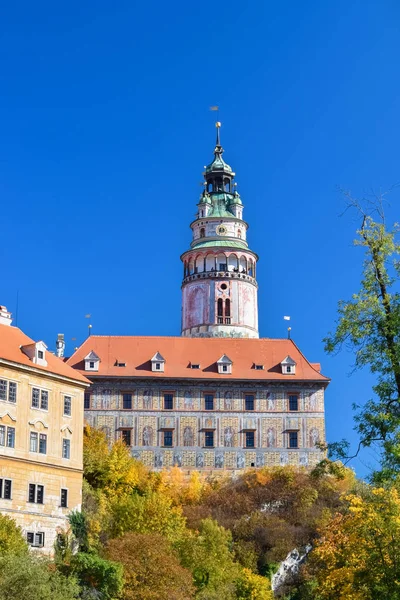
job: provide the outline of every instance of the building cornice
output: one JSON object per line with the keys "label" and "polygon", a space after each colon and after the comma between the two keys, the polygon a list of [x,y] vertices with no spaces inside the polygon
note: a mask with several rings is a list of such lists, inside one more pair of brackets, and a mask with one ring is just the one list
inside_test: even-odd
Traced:
{"label": "building cornice", "polygon": [[12,361],[0,357],[0,365],[4,365],[16,370],[23,372],[35,374],[33,375],[37,376],[46,377],[50,379],[69,383],[75,386],[78,386],[83,388],[87,388],[90,384],[76,379],[70,378],[66,376],[59,374],[47,371]]}

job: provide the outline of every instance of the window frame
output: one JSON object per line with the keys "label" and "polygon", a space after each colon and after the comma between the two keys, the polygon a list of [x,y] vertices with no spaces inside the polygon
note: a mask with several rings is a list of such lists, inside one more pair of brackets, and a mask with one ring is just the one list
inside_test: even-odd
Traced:
{"label": "window frame", "polygon": [[44,499],[45,487],[43,484],[33,483],[28,483],[28,498],[27,502],[30,504],[39,504],[44,505]]}
{"label": "window frame", "polygon": [[[253,430],[249,431],[245,431],[244,433],[245,433],[244,447],[247,448],[255,448],[256,446],[255,444],[256,440],[255,431]],[[248,441],[252,439],[252,444],[250,445]]]}
{"label": "window frame", "polygon": [[[6,437],[6,447],[11,448],[15,448],[16,428],[11,426],[7,426]],[[10,439],[10,432],[11,434],[12,444],[9,443]]]}
{"label": "window frame", "polygon": [[[38,453],[46,455],[47,453],[47,434],[41,433],[39,433],[38,438]],[[43,449],[43,445],[44,447],[44,452]]]}
{"label": "window frame", "polygon": [[[28,545],[32,547],[44,547],[45,536],[45,532],[26,532],[26,540]],[[41,541],[37,542],[38,538]],[[31,542],[30,540],[30,536],[32,540]],[[40,536],[39,538],[37,537]]]}
{"label": "window frame", "polygon": [[[122,410],[132,410],[132,398],[133,394],[130,392],[123,392],[122,395]],[[128,395],[129,397],[129,406],[126,406],[125,403],[126,402],[128,401]]]}
{"label": "window frame", "polygon": [[84,410],[90,410],[91,404],[91,396],[90,392],[84,392]]}
{"label": "window frame", "polygon": [[[215,393],[213,392],[203,392],[204,408],[204,410],[209,411],[214,411],[215,409]],[[210,402],[212,402],[212,406],[210,409],[206,404]]]}
{"label": "window frame", "polygon": [[[8,402],[12,404],[16,404],[17,398],[17,382],[7,379],[0,378],[0,401],[4,402]],[[12,395],[15,399],[10,399]]]}
{"label": "window frame", "polygon": [[[12,484],[13,480],[9,478],[5,477],[1,477],[3,478],[0,478],[0,498],[6,500],[12,500]],[[6,488],[8,482],[9,485],[8,490],[9,492],[6,496]]]}
{"label": "window frame", "polygon": [[[300,403],[299,402],[300,396],[298,392],[289,392],[288,395],[288,411],[291,412],[298,412],[300,408],[299,407]],[[295,405],[293,404],[292,403],[292,399],[293,399],[296,398],[296,404],[295,402],[296,409],[291,407]]]}
{"label": "window frame", "polygon": [[[204,447],[207,448],[214,448],[215,446],[215,441],[214,430],[208,430],[204,431]],[[210,440],[213,443],[209,443]]]}
{"label": "window frame", "polygon": [[[64,406],[63,407],[63,416],[72,417],[72,396],[66,395],[64,395],[63,402]],[[69,412],[66,411],[66,405],[68,405],[68,402],[66,401],[69,401]]]}
{"label": "window frame", "polygon": [[[122,428],[120,429],[121,433],[121,439],[125,444],[128,448],[132,446],[132,428]],[[124,434],[126,434],[129,433],[129,445],[127,442],[124,438]]]}
{"label": "window frame", "polygon": [[[288,433],[288,448],[290,449],[294,449],[299,448],[298,430],[290,430],[286,433]],[[292,440],[296,439],[296,445],[292,445]],[[295,438],[293,437],[291,436],[295,436]]]}
{"label": "window frame", "polygon": [[[71,452],[71,443],[70,439],[66,438],[63,438],[62,441],[62,458],[68,460],[70,460]],[[68,450],[66,453],[65,450],[68,449]]]}
{"label": "window frame", "polygon": [[[162,434],[163,439],[162,440],[162,446],[168,448],[173,447],[173,433],[174,433],[172,429],[168,429],[163,431]],[[172,443],[168,444],[165,443],[166,437],[167,434],[169,439],[170,436],[171,442]]]}
{"label": "window frame", "polygon": [[68,492],[69,492],[68,488],[61,488],[60,491],[60,507],[63,508],[68,508]]}
{"label": "window frame", "polygon": [[[164,391],[163,394],[163,410],[169,410],[167,411],[174,410],[175,398],[175,393],[170,391]],[[168,399],[168,403],[171,400],[171,406],[166,406],[166,401],[167,403],[166,396],[170,396],[172,398],[171,399]]]}
{"label": "window frame", "polygon": [[[256,401],[256,394],[252,392],[244,392],[243,397],[244,395],[243,401],[244,399],[244,411],[249,412],[253,412],[255,411]],[[251,396],[252,398],[252,408],[248,408],[247,402],[248,402],[247,398]]]}

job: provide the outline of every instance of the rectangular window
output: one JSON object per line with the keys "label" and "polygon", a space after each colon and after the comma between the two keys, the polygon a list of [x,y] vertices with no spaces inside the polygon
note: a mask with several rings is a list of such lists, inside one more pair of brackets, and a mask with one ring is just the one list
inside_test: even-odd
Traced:
{"label": "rectangular window", "polygon": [[166,447],[172,447],[173,443],[173,432],[171,431],[164,431],[163,438],[163,445]]}
{"label": "rectangular window", "polygon": [[297,448],[298,446],[298,432],[296,431],[290,431],[289,434],[289,448]]}
{"label": "rectangular window", "polygon": [[12,481],[11,479],[0,479],[0,498],[7,499],[11,499]]}
{"label": "rectangular window", "polygon": [[227,269],[227,263],[219,263],[219,271],[226,271]]}
{"label": "rectangular window", "polygon": [[8,401],[12,403],[16,403],[17,395],[17,384],[14,382],[9,382]]}
{"label": "rectangular window", "polygon": [[38,357],[39,359],[43,359],[44,358],[44,354],[42,350],[41,352],[39,349],[38,353]]}
{"label": "rectangular window", "polygon": [[70,459],[70,441],[71,440],[63,438],[62,449],[62,457],[66,459]]}
{"label": "rectangular window", "polygon": [[250,395],[246,394],[245,397],[245,410],[248,411],[253,411],[254,409],[254,395]]}
{"label": "rectangular window", "polygon": [[160,370],[161,368],[161,364],[160,363],[156,363],[156,370]]}
{"label": "rectangular window", "polygon": [[212,431],[206,431],[205,434],[205,447],[214,447],[214,432]]}
{"label": "rectangular window", "polygon": [[228,366],[227,365],[223,365],[222,367],[222,371],[225,372],[229,371],[228,370]]}
{"label": "rectangular window", "polygon": [[68,490],[64,488],[62,488],[61,491],[60,503],[62,508],[67,508],[68,506]]}
{"label": "rectangular window", "polygon": [[44,390],[41,390],[41,404],[40,406],[42,410],[48,410],[48,392]]}
{"label": "rectangular window", "polygon": [[296,395],[289,395],[289,410],[292,411],[298,411],[298,396]]}
{"label": "rectangular window", "polygon": [[255,370],[264,370],[264,365],[258,364],[255,365]]}
{"label": "rectangular window", "polygon": [[6,401],[7,399],[7,381],[5,380],[0,380],[0,400],[2,400]]}
{"label": "rectangular window", "polygon": [[67,396],[64,396],[64,415],[67,416],[71,416],[72,406],[72,401],[71,397]]}
{"label": "rectangular window", "polygon": [[130,429],[124,429],[126,430],[122,430],[122,438],[123,442],[128,446],[131,446],[131,433],[132,433]]}
{"label": "rectangular window", "polygon": [[132,409],[132,394],[128,393],[124,394],[123,395],[123,409]]}
{"label": "rectangular window", "polygon": [[94,361],[90,361],[89,363],[89,367],[90,369],[94,369],[95,365]]}
{"label": "rectangular window", "polygon": [[164,409],[169,409],[167,410],[173,409],[173,401],[174,397],[173,394],[165,393],[164,396]]}
{"label": "rectangular window", "polygon": [[5,446],[6,436],[6,427],[2,425],[0,425],[0,446]]}
{"label": "rectangular window", "polygon": [[35,432],[30,432],[30,451],[33,452],[38,452],[38,434]]}
{"label": "rectangular window", "polygon": [[204,396],[204,400],[205,410],[214,410],[214,395],[212,394],[205,394]]}
{"label": "rectangular window", "polygon": [[7,447],[14,448],[15,446],[15,428],[13,427],[7,427]]}
{"label": "rectangular window", "polygon": [[200,365],[198,364],[191,364],[191,368],[194,369],[199,369],[200,367]]}
{"label": "rectangular window", "polygon": [[84,393],[84,409],[90,409],[90,393]]}
{"label": "rectangular window", "polygon": [[289,364],[286,368],[286,373],[291,373],[291,369],[292,370],[290,365]]}
{"label": "rectangular window", "polygon": [[254,431],[250,431],[245,433],[245,444],[246,448],[254,448],[255,444],[255,435]]}
{"label": "rectangular window", "polygon": [[32,532],[27,532],[27,544],[33,547],[43,547],[44,545],[44,532],[40,532],[36,533]]}
{"label": "rectangular window", "polygon": [[32,400],[31,404],[32,408],[39,408],[40,404],[40,390],[36,388],[32,388]]}
{"label": "rectangular window", "polygon": [[39,434],[39,453],[44,454],[48,453],[47,452],[47,435],[45,434]]}
{"label": "rectangular window", "polygon": [[29,484],[28,497],[28,502],[31,503],[43,504],[44,502],[44,487],[43,485],[33,484]]}

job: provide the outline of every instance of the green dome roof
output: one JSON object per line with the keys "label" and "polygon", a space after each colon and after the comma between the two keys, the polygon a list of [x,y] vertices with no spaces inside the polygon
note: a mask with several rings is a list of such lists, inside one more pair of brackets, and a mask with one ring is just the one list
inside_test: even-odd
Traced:
{"label": "green dome roof", "polygon": [[206,173],[209,173],[215,171],[221,171],[225,172],[232,173],[232,169],[223,159],[221,155],[222,154],[216,153],[214,160],[206,167]]}

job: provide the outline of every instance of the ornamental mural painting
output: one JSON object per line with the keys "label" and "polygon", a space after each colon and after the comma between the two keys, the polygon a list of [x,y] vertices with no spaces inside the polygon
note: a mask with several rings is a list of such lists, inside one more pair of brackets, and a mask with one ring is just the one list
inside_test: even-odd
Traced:
{"label": "ornamental mural painting", "polygon": [[316,447],[320,440],[319,430],[316,428],[312,428],[310,431],[309,435],[310,439],[310,447]]}
{"label": "ornamental mural painting", "polygon": [[194,446],[194,437],[193,428],[189,426],[185,426],[183,434],[183,438],[184,446]]}
{"label": "ornamental mural painting", "polygon": [[276,446],[276,432],[275,428],[271,427],[272,428],[268,428],[267,433],[267,447],[271,448]]}
{"label": "ornamental mural painting", "polygon": [[185,306],[186,309],[183,315],[184,323],[184,328],[188,328],[197,326],[208,321],[208,285],[199,283],[185,289],[188,297]]}
{"label": "ornamental mural painting", "polygon": [[184,392],[184,408],[187,409],[193,409],[194,407],[193,395],[192,395],[191,391],[188,390]]}
{"label": "ornamental mural painting", "polygon": [[144,426],[143,431],[142,438],[143,446],[153,446],[153,428],[150,426]]}
{"label": "ornamental mural painting", "polygon": [[225,410],[231,411],[233,408],[233,396],[232,392],[228,391],[226,392],[225,393],[225,399],[224,397],[225,403]]}
{"label": "ornamental mural painting", "polygon": [[267,410],[272,411],[276,410],[275,409],[275,394],[272,392],[267,392]]}
{"label": "ornamental mural painting", "polygon": [[235,435],[234,430],[233,428],[229,426],[224,429],[224,446],[227,447],[233,447],[234,445],[234,439]]}
{"label": "ornamental mural painting", "polygon": [[152,408],[152,403],[153,395],[152,390],[145,390],[143,393],[143,407],[146,411],[147,410]]}

